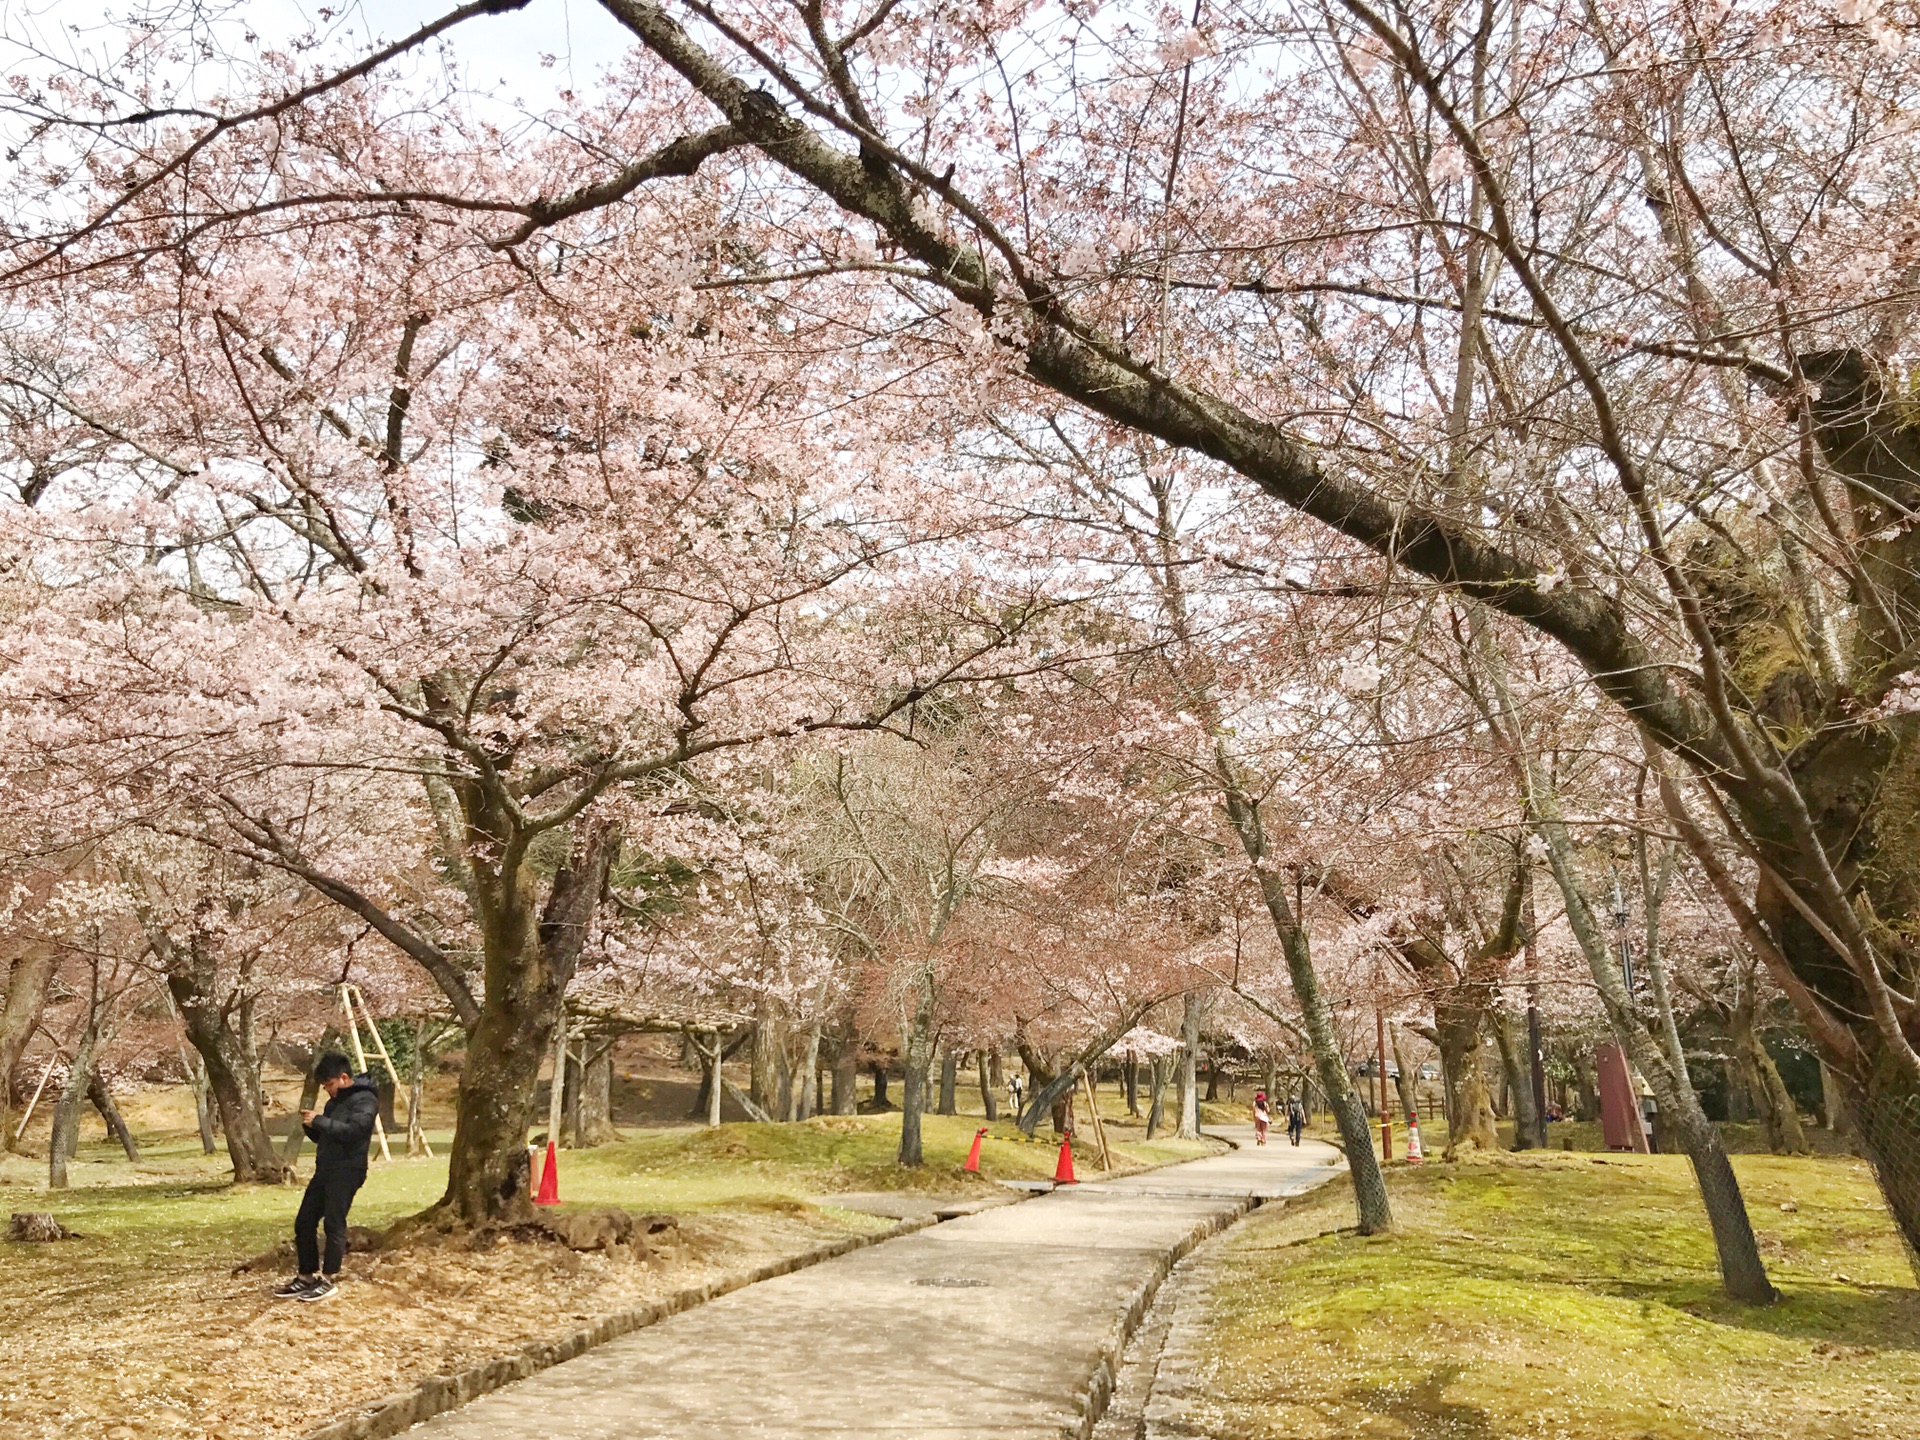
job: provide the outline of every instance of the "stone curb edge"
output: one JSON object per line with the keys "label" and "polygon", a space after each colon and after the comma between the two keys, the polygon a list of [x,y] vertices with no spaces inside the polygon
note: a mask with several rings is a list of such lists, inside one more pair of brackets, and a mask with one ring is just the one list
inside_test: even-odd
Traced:
{"label": "stone curb edge", "polygon": [[868,1235],[855,1235],[671,1294],[662,1300],[612,1313],[587,1326],[557,1338],[535,1342],[452,1375],[433,1375],[411,1388],[374,1401],[347,1415],[305,1432],[299,1440],[388,1440],[417,1424],[460,1407],[485,1394],[575,1358],[589,1350],[740,1289],[940,1224],[938,1215],[901,1221],[888,1229]]}
{"label": "stone curb edge", "polygon": [[1102,1345],[1099,1357],[1079,1399],[1077,1419],[1062,1429],[1064,1440],[1090,1440],[1113,1395],[1126,1348],[1147,1317],[1161,1287],[1176,1265],[1205,1241],[1220,1234],[1259,1208],[1285,1209],[1312,1196],[1342,1172],[1334,1170],[1297,1193],[1265,1201],[1250,1196],[1230,1210],[1216,1213],[1192,1228],[1158,1257],[1150,1275],[1143,1281]]}

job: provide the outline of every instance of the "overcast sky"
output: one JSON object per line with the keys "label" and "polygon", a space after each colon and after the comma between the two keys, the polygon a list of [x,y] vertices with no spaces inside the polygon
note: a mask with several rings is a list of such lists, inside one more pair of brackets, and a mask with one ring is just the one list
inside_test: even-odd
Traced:
{"label": "overcast sky", "polygon": [[[503,100],[520,100],[536,111],[547,107],[561,89],[589,87],[608,62],[626,51],[629,37],[594,0],[534,0],[521,12],[473,19],[456,28],[450,41],[473,87],[497,91]],[[343,49],[365,50],[369,34],[389,41],[457,7],[461,0],[203,0],[176,0],[172,8],[223,12],[232,18],[235,35],[244,26],[273,44],[314,29],[333,36]],[[22,67],[25,60],[19,41],[63,57],[95,46],[118,28],[112,23],[133,11],[168,8],[165,0],[0,0],[0,45],[8,71]],[[543,54],[555,57],[552,67],[542,65]]]}

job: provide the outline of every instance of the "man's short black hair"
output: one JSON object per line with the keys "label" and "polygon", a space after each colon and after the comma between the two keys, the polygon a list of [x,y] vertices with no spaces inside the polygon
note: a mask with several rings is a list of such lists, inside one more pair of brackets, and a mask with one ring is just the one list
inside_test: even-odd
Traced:
{"label": "man's short black hair", "polygon": [[322,1084],[337,1077],[350,1076],[352,1072],[350,1062],[344,1054],[336,1051],[331,1051],[322,1055],[316,1064],[314,1074],[317,1081]]}

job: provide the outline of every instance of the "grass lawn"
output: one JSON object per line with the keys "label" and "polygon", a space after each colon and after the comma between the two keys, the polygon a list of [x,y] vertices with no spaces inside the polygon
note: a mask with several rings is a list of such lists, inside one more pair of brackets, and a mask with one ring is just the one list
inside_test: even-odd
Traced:
{"label": "grass lawn", "polygon": [[1541,1154],[1391,1169],[1397,1234],[1369,1239],[1329,1227],[1351,1225],[1351,1193],[1334,1184],[1298,1208],[1255,1215],[1206,1260],[1215,1286],[1206,1306],[1198,1375],[1205,1393],[1192,1433],[1222,1440],[1387,1440],[1725,1440],[1804,1440],[1915,1433],[1920,1405],[1920,1290],[1869,1173],[1857,1160],[1740,1156],[1735,1162],[1781,1303],[1765,1310],[1735,1306],[1720,1296],[1710,1235],[1684,1158]]}
{"label": "grass lawn", "polygon": [[[0,1159],[0,1198],[10,1210],[50,1210],[83,1239],[45,1246],[0,1241],[0,1433],[9,1440],[287,1437],[430,1374],[463,1367],[613,1310],[846,1235],[873,1232],[892,1222],[831,1204],[836,1192],[890,1190],[952,1195],[999,1193],[991,1179],[1051,1176],[1057,1148],[999,1123],[983,1146],[982,1179],[960,1172],[977,1118],[926,1116],[924,1168],[906,1171],[895,1163],[899,1116],[882,1115],[632,1133],[621,1143],[561,1156],[561,1192],[568,1205],[609,1204],[682,1216],[681,1227],[642,1262],[533,1245],[350,1256],[343,1295],[319,1307],[271,1301],[264,1292],[282,1275],[232,1274],[232,1267],[287,1236],[299,1191],[226,1185],[224,1156],[204,1157],[188,1134],[146,1135],[138,1168],[98,1141],[84,1145],[72,1190],[48,1193],[43,1160]],[[433,1135],[441,1159],[376,1162],[352,1212],[355,1224],[378,1227],[428,1206],[445,1187],[445,1135]],[[1141,1130],[1109,1126],[1118,1171],[1211,1153],[1216,1143],[1145,1142]],[[1084,1148],[1077,1159],[1083,1177],[1094,1167]]]}

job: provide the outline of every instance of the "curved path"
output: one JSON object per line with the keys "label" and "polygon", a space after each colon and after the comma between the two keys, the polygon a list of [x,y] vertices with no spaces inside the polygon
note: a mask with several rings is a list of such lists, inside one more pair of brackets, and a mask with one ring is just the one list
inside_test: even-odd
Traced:
{"label": "curved path", "polygon": [[1046,1437],[1090,1433],[1089,1394],[1104,1398],[1122,1346],[1173,1260],[1260,1201],[1299,1192],[1331,1177],[1338,1152],[1320,1142],[1253,1148],[1251,1130],[1218,1132],[1242,1144],[1237,1151],[1112,1181],[1089,1183],[970,1215],[742,1290],[618,1340],[409,1431],[414,1440],[740,1440],[744,1437]]}

